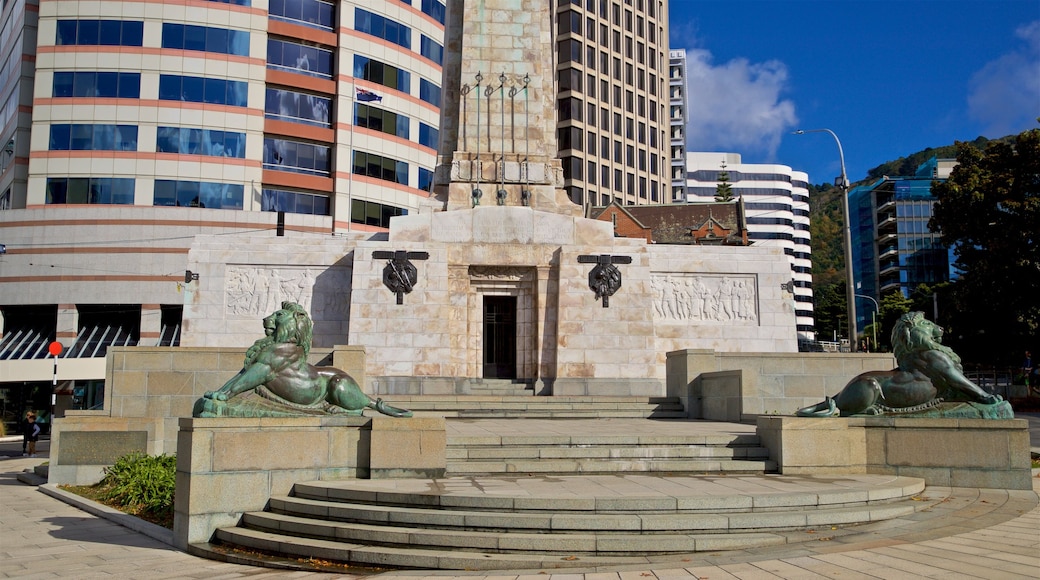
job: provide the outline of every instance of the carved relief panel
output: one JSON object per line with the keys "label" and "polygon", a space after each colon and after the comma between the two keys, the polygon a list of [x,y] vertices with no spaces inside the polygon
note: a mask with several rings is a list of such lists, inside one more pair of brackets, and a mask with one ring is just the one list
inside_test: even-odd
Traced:
{"label": "carved relief panel", "polygon": [[306,268],[229,265],[226,270],[225,289],[225,301],[228,318],[252,318],[263,317],[278,309],[283,301],[296,302],[309,312],[313,320],[346,320],[349,316],[349,307],[351,280],[351,270],[347,268]]}
{"label": "carved relief panel", "polygon": [[653,307],[654,319],[679,322],[696,321],[730,324],[758,324],[758,305],[757,278],[752,275],[653,274],[650,281],[654,299]]}

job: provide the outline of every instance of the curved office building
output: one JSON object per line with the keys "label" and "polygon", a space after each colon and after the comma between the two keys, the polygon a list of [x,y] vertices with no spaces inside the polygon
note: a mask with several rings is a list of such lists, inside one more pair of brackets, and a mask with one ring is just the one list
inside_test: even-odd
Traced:
{"label": "curved office building", "polygon": [[686,202],[713,201],[721,172],[726,171],[734,196],[743,202],[747,217],[748,241],[755,245],[782,247],[791,265],[798,337],[800,342],[810,342],[815,339],[810,245],[808,175],[784,165],[741,163],[741,155],[733,153],[695,153],[687,152]]}
{"label": "curved office building", "polygon": [[0,210],[0,323],[0,400],[17,409],[49,407],[52,369],[46,346],[54,338],[65,346],[59,361],[57,408],[97,406],[107,346],[177,344],[185,301],[183,290],[188,250],[196,233],[224,235],[232,246],[236,236],[264,231],[320,236],[386,228],[391,217],[415,210],[431,185],[438,139],[444,0],[405,0],[389,2],[302,0],[151,0],[143,1],[13,0],[3,9],[3,137],[10,146],[4,152]]}

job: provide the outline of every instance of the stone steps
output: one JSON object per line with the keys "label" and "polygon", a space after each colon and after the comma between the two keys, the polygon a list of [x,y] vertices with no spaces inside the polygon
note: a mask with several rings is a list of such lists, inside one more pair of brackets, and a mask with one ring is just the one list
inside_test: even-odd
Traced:
{"label": "stone steps", "polygon": [[505,394],[497,388],[484,390],[474,389],[471,395],[382,395],[383,399],[390,405],[409,409],[420,415],[433,415],[464,418],[544,418],[567,419],[606,418],[634,418],[677,419],[686,417],[686,413],[678,399],[673,397],[600,397],[578,396],[552,397],[533,396],[533,391],[526,391],[526,395]]}
{"label": "stone steps", "polygon": [[[907,516],[936,503],[916,496],[924,490],[922,479],[891,477],[878,484],[868,483],[800,492],[707,494],[699,493],[617,494],[567,493],[584,489],[624,490],[631,478],[616,476],[573,477],[520,483],[560,490],[559,494],[515,493],[516,482],[502,481],[502,493],[469,492],[465,489],[493,490],[497,482],[493,479],[449,478],[441,480],[321,481],[296,484],[290,497],[272,497],[267,511],[244,514],[239,527],[218,529],[215,541],[284,556],[302,556],[363,565],[476,570],[586,567],[646,563],[651,559],[698,552],[752,549],[814,539],[811,535],[789,532],[814,527],[847,526]],[[640,484],[663,485],[674,483],[638,475]],[[783,489],[781,476],[769,476],[767,483]],[[689,475],[681,481],[694,487],[699,480]]]}
{"label": "stone steps", "polygon": [[446,450],[447,473],[454,476],[519,473],[538,474],[680,473],[757,473],[776,472],[776,463],[770,460],[768,450],[761,446],[756,434],[732,435],[599,435],[593,436],[537,435],[470,437],[449,436]]}

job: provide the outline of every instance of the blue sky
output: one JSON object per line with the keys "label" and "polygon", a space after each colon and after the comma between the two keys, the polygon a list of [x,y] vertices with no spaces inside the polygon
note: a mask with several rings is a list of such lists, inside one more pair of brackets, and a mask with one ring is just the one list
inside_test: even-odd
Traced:
{"label": "blue sky", "polygon": [[780,163],[808,173],[812,183],[830,182],[841,173],[835,141],[825,133],[790,135],[796,129],[829,128],[839,135],[850,181],[863,179],[870,168],[919,150],[982,137],[995,138],[1036,127],[1040,111],[1040,0],[670,0],[670,48],[687,50],[691,120],[688,135],[689,150],[739,152],[747,163]]}

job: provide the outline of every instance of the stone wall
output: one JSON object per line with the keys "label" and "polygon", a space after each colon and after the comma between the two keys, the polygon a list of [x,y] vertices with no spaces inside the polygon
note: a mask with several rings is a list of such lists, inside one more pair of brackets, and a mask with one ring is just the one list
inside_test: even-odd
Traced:
{"label": "stone wall", "polygon": [[873,417],[827,418],[772,417],[758,417],[757,432],[783,474],[821,474],[854,473],[886,474],[924,478],[928,485],[1032,490],[1028,422],[1024,420],[937,419]]}
{"label": "stone wall", "polygon": [[301,417],[254,419],[232,418],[208,419],[187,418],[179,420],[174,532],[175,546],[186,550],[189,544],[209,541],[217,527],[236,525],[243,512],[263,510],[271,496],[288,494],[295,483],[305,481],[344,479],[362,477],[443,477],[446,466],[446,439],[444,418],[330,417]]}
{"label": "stone wall", "polygon": [[[107,367],[103,409],[87,411],[67,411],[65,417],[55,419],[52,436],[51,483],[92,484],[100,480],[102,467],[115,461],[103,461],[95,457],[87,459],[60,453],[64,433],[83,431],[112,433],[113,443],[120,438],[119,432],[142,432],[148,435],[143,451],[153,455],[174,453],[177,445],[178,420],[192,417],[193,403],[206,392],[218,389],[242,368],[246,348],[138,347],[110,347],[106,359]],[[322,349],[311,350],[310,362],[330,364],[351,374],[360,385],[364,385],[364,350],[357,347],[339,347],[333,351]]]}
{"label": "stone wall", "polygon": [[706,350],[683,350],[667,352],[666,368],[668,396],[680,397],[691,418],[748,422],[760,415],[790,415],[799,408],[817,403],[841,390],[853,377],[866,371],[890,370],[897,365],[891,353],[731,353]]}

